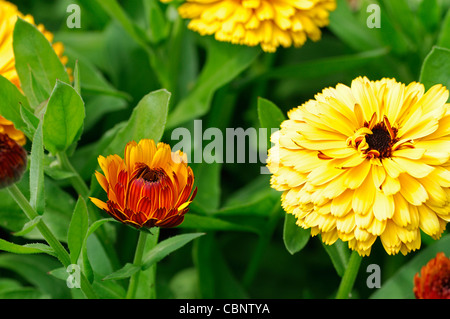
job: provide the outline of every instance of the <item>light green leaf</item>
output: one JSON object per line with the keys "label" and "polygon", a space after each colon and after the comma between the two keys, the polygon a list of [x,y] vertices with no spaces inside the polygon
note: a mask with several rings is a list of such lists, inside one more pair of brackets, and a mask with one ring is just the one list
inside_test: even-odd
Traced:
{"label": "light green leaf", "polygon": [[443,47],[450,49],[450,10],[449,10],[446,15],[443,21],[442,22],[438,42],[437,41],[438,46]]}
{"label": "light green leaf", "polygon": [[283,233],[283,240],[286,248],[292,255],[300,251],[305,247],[308,242],[311,235],[309,230],[304,229],[296,225],[296,218],[291,214],[285,214],[285,217]]}
{"label": "light green leaf", "polygon": [[439,47],[434,47],[425,59],[424,64],[423,62],[420,78],[420,82],[428,89],[436,84],[441,84],[450,89],[450,49]]}
{"label": "light green leaf", "polygon": [[126,263],[125,266],[109,275],[103,278],[102,280],[116,280],[125,279],[130,277],[141,269],[141,267],[130,263]]}
{"label": "light green leaf", "polygon": [[86,203],[84,199],[80,196],[75,207],[68,231],[68,241],[67,241],[70,253],[71,263],[76,264],[80,255],[86,236],[88,232],[88,212]]}
{"label": "light green leaf", "polygon": [[[46,93],[48,98],[58,79],[69,84],[69,77],[64,67],[59,58],[53,49],[50,43],[40,31],[33,25],[18,17],[15,27],[13,37],[13,46],[15,58],[15,66],[21,82],[21,87],[29,99],[33,109],[42,102],[36,99],[33,89],[33,78]],[[30,76],[32,73],[33,77]]]}
{"label": "light green leaf", "polygon": [[122,154],[126,144],[131,141],[139,142],[139,140],[146,138],[153,139],[156,143],[160,140],[164,131],[167,116],[169,100],[171,95],[167,90],[162,89],[157,91],[152,92],[143,97],[134,110],[126,125],[120,129],[103,154]]}
{"label": "light green leaf", "polygon": [[50,246],[43,244],[38,243],[32,244],[19,245],[14,243],[9,242],[0,238],[0,250],[16,254],[35,254],[44,253],[48,254],[53,255],[54,251],[53,250]]}
{"label": "light green leaf", "polygon": [[40,122],[34,136],[31,150],[30,163],[30,205],[35,209],[37,213],[41,215],[44,213],[45,205],[45,196],[44,173],[44,156],[43,137],[43,133],[42,122]]}
{"label": "light green leaf", "polygon": [[24,224],[23,228],[19,231],[17,232],[13,232],[14,236],[23,236],[25,235],[34,229],[34,228],[42,218],[42,216],[37,216],[37,217]]}
{"label": "light green leaf", "polygon": [[174,236],[164,240],[158,244],[144,256],[143,261],[142,270],[146,270],[159,261],[164,258],[171,253],[182,247],[191,241],[206,234],[202,233],[190,233],[188,234],[183,234]]}
{"label": "light green leaf", "polygon": [[85,114],[84,102],[80,96],[73,87],[61,81],[57,81],[56,85],[48,102],[44,116],[43,128],[44,144],[46,149],[55,155],[59,152],[64,152],[74,143],[82,130]]}

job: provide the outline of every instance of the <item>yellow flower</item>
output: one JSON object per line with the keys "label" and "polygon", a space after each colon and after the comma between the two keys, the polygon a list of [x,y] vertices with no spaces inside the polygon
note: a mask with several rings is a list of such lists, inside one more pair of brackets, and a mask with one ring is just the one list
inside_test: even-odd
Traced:
{"label": "yellow flower", "polygon": [[[30,15],[23,15],[14,4],[6,1],[0,0],[0,75],[4,77],[13,83],[20,89],[20,81],[15,66],[15,59],[13,49],[13,33],[17,17],[21,18],[32,24],[35,24],[34,18]],[[15,129],[12,122],[8,121],[0,115],[0,133],[12,134],[9,136],[17,141],[20,145],[24,145],[26,140],[24,134],[20,131]],[[61,42],[57,42],[53,44],[53,48],[63,64],[66,64],[68,60],[67,57],[63,56],[64,48]],[[49,42],[53,42],[53,34],[47,31],[42,24],[37,26],[38,30],[42,32]]]}
{"label": "yellow flower", "polygon": [[339,83],[335,88],[326,88],[312,100],[288,112],[289,119],[281,123],[281,129],[271,137],[275,145],[269,150],[268,167],[272,173],[271,186],[282,192],[282,205],[286,212],[295,216],[300,227],[311,228],[312,235],[320,234],[325,244],[332,244],[339,238],[361,255],[368,255],[378,236],[388,254],[407,253],[421,247],[421,230],[436,240],[440,237],[450,219],[450,104],[446,103],[449,96],[448,90],[441,85],[435,85],[426,92],[422,84],[414,82],[408,85],[399,83],[394,79],[383,79],[376,82],[360,77],[352,81],[351,87]]}
{"label": "yellow flower", "polygon": [[177,226],[183,222],[185,213],[188,211],[188,207],[195,197],[197,189],[192,192],[194,181],[194,176],[192,170],[187,164],[187,155],[180,152],[172,152],[169,145],[160,142],[156,147],[153,140],[145,139],[137,143],[133,141],[126,145],[124,160],[117,155],[111,155],[107,157],[99,156],[99,163],[105,175],[96,171],[96,178],[107,194],[108,199],[107,203],[95,198],[90,198],[94,204],[108,213],[115,219],[138,229],[142,227],[149,228],[156,226],[165,228]]}
{"label": "yellow flower", "polygon": [[[190,20],[188,27],[202,35],[215,35],[216,40],[251,46],[261,45],[262,49],[267,52],[275,52],[280,45],[284,47],[299,47],[303,45],[308,37],[314,41],[320,40],[321,34],[320,28],[329,24],[329,12],[335,9],[336,5],[335,0],[204,0],[187,0],[177,9],[182,17]],[[167,3],[172,0],[162,0]]]}

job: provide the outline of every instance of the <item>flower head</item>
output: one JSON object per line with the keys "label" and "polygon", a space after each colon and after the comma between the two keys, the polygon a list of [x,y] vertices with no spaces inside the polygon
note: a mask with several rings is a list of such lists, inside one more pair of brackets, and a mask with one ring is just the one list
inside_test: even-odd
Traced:
{"label": "flower head", "polygon": [[95,198],[90,198],[94,204],[108,213],[115,219],[138,229],[142,227],[148,228],[155,227],[174,227],[182,223],[189,206],[195,196],[197,188],[193,192],[194,176],[192,170],[187,164],[187,156],[179,151],[172,153],[169,145],[162,143],[155,144],[153,140],[143,139],[139,143],[131,142],[126,145],[124,160],[117,155],[111,155],[107,157],[99,156],[99,163],[105,175],[96,171],[96,178],[107,194],[108,199],[107,203]]}
{"label": "flower head", "polygon": [[324,243],[333,244],[338,238],[348,243],[350,248],[362,255],[368,255],[375,240],[379,237],[388,254],[406,253],[419,248],[421,243],[420,230],[436,239],[440,237],[450,219],[450,104],[446,103],[449,96],[448,90],[441,85],[432,86],[426,93],[423,85],[419,83],[403,84],[391,79],[383,79],[376,82],[360,77],[352,81],[351,87],[339,83],[335,88],[328,88],[311,100],[289,112],[289,119],[281,123],[281,129],[271,137],[275,145],[269,150],[268,167],[272,173],[271,183],[273,188],[282,191],[282,205],[286,212],[295,216],[300,227],[311,228],[312,235],[320,234]]}
{"label": "flower head", "polygon": [[23,147],[18,144],[15,140],[11,138],[6,134],[0,132],[0,188],[6,187],[16,182],[20,179],[22,175],[25,170],[27,162],[27,154]]}
{"label": "flower head", "polygon": [[413,289],[416,299],[450,299],[450,259],[448,258],[442,252],[437,254],[435,258],[431,259],[421,270],[420,277],[418,272],[414,278],[414,287]]}
{"label": "flower head", "polygon": [[[273,52],[280,46],[287,47],[294,46],[299,47],[303,45],[308,37],[316,42],[321,36],[320,28],[329,24],[329,12],[335,9],[336,5],[335,0],[213,0],[187,0],[179,8],[179,12],[182,17],[190,20],[188,27],[202,35],[215,35],[216,40],[251,46],[260,45],[264,51]],[[162,0],[167,2],[172,0]]]}

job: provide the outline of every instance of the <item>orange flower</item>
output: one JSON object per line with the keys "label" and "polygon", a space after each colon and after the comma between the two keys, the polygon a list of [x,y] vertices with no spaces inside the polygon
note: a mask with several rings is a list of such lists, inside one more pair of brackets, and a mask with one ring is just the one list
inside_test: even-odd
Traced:
{"label": "orange flower", "polygon": [[15,140],[11,138],[6,134],[0,133],[0,188],[6,187],[10,185],[19,180],[23,173],[26,167],[27,159],[27,154],[23,147],[20,146]]}
{"label": "orange flower", "polygon": [[442,252],[439,253],[422,268],[420,273],[421,277],[419,277],[419,273],[416,274],[414,278],[414,287],[413,289],[416,299],[450,299],[450,259],[448,258]]}
{"label": "orange flower", "polygon": [[160,142],[156,147],[153,140],[144,139],[137,143],[133,141],[126,145],[124,159],[117,155],[111,155],[107,157],[100,156],[98,161],[105,175],[96,171],[96,177],[99,183],[107,193],[108,200],[106,203],[96,198],[90,198],[94,204],[108,213],[115,219],[138,229],[142,227],[148,228],[155,227],[169,228],[177,226],[183,222],[185,214],[188,210],[189,205],[195,197],[197,189],[192,192],[194,181],[193,171],[187,164],[187,156],[180,151],[172,152],[169,145]]}

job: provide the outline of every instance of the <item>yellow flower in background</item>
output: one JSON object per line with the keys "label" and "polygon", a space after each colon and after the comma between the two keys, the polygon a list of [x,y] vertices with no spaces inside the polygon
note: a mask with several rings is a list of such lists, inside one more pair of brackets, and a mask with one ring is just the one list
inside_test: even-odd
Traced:
{"label": "yellow flower in background", "polygon": [[193,190],[194,178],[192,170],[187,164],[187,156],[180,151],[172,152],[169,145],[162,143],[155,144],[153,140],[143,139],[139,143],[133,142],[128,143],[125,149],[125,159],[117,155],[111,155],[107,157],[99,156],[99,163],[105,175],[96,171],[96,178],[107,194],[108,199],[107,203],[95,198],[91,198],[92,202],[101,209],[105,211],[118,221],[132,226],[138,229],[143,227],[147,228],[156,227],[168,228],[177,226],[183,222],[185,213],[188,211],[188,207],[195,197],[197,189]]}
{"label": "yellow flower in background", "polygon": [[426,92],[422,84],[414,82],[408,85],[389,79],[373,81],[360,77],[353,80],[350,87],[340,84],[333,88],[326,88],[313,99],[288,112],[289,119],[281,123],[281,129],[272,136],[273,147],[269,150],[268,167],[272,174],[271,181],[272,187],[282,192],[282,205],[286,212],[295,216],[300,227],[311,229],[312,235],[320,234],[324,243],[333,244],[338,238],[348,243],[350,248],[362,255],[368,255],[375,241],[379,236],[387,254],[406,253],[421,247],[421,231],[436,239],[440,237],[450,219],[450,104],[446,103],[449,96],[448,90],[441,85],[435,85]]}
{"label": "yellow flower in background", "polygon": [[[34,18],[30,15],[23,15],[18,9],[16,5],[6,1],[0,0],[0,75],[4,77],[13,83],[20,89],[20,81],[15,66],[15,59],[13,49],[13,33],[17,17],[21,18],[32,24],[35,24]],[[14,124],[0,115],[0,133],[4,133],[8,134],[21,145],[24,145],[26,140],[24,134],[20,131],[14,128]],[[61,42],[53,43],[53,48],[63,64],[67,64],[68,58],[63,55],[64,48]],[[40,24],[37,26],[38,30],[42,32],[49,42],[53,42],[53,34],[45,30],[44,26]]]}
{"label": "yellow flower in background", "polygon": [[[203,35],[215,35],[216,40],[251,46],[260,45],[265,52],[275,52],[279,46],[288,47],[294,46],[299,47],[303,45],[308,37],[314,41],[320,40],[321,34],[320,28],[329,24],[329,12],[336,8],[336,0],[200,0],[186,0],[178,9],[181,17],[191,20],[187,27]],[[161,0],[166,3],[172,0]]]}

